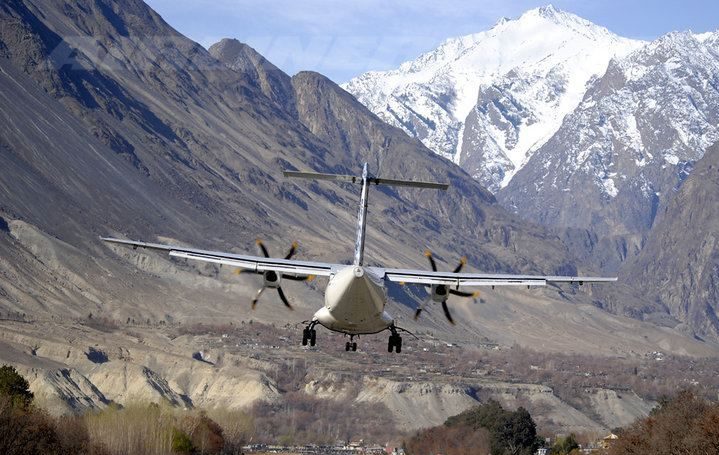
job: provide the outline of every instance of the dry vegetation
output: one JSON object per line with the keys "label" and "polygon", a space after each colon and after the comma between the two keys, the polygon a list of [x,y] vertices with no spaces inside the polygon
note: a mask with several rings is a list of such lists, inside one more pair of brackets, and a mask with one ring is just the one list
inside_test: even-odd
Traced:
{"label": "dry vegetation", "polygon": [[222,426],[202,412],[188,411],[155,405],[134,405],[123,408],[113,406],[103,411],[76,416],[51,417],[38,408],[20,408],[13,405],[7,397],[0,397],[0,453],[7,455],[21,454],[114,455],[132,454],[167,455],[179,453],[218,454],[239,454],[251,431],[251,418],[245,414],[220,413]]}
{"label": "dry vegetation", "polygon": [[0,370],[0,452],[4,455],[54,454],[63,455],[113,455],[136,454],[167,455],[179,453],[220,454],[230,454],[241,453],[241,447],[252,431],[251,418],[245,414],[224,412],[215,415],[222,418],[222,427],[203,412],[191,411],[154,404],[138,404],[125,407],[111,406],[102,411],[89,413],[82,416],[51,417],[33,405],[33,395],[29,390],[27,381],[11,367],[3,366]]}
{"label": "dry vegetation", "polygon": [[663,401],[648,417],[637,422],[631,426],[620,432],[620,439],[609,449],[609,455],[623,455],[627,454],[642,455],[682,455],[715,454],[719,453],[719,404],[708,402],[698,397],[693,391],[683,391],[671,399]]}

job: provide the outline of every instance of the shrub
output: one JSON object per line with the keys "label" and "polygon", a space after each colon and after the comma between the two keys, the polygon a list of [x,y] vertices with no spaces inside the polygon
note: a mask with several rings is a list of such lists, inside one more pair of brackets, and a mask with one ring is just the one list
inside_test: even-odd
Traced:
{"label": "shrub", "polygon": [[178,429],[174,428],[172,434],[172,452],[179,453],[190,454],[194,449],[190,436]]}
{"label": "shrub", "polygon": [[23,409],[14,405],[7,396],[0,396],[0,452],[4,455],[48,454],[61,455],[107,455],[108,453],[102,446],[91,442],[86,428],[83,421],[76,417],[63,417],[56,419],[49,416],[42,411],[31,408]]}
{"label": "shrub", "polygon": [[553,455],[567,455],[579,447],[574,434],[570,434],[569,436],[563,438],[561,437],[557,439],[552,447],[550,454]]}
{"label": "shrub", "polygon": [[201,454],[216,454],[221,452],[224,447],[224,440],[222,428],[218,424],[208,417],[205,413],[201,412],[199,415],[189,416],[183,419],[183,428],[190,436],[193,445]]}

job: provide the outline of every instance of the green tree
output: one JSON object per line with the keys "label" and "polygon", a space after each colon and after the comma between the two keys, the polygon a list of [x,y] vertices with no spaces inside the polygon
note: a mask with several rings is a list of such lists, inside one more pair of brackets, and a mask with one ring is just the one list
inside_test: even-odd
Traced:
{"label": "green tree", "polygon": [[516,411],[509,413],[502,417],[500,425],[497,428],[494,435],[499,449],[503,448],[505,453],[514,454],[525,454],[529,455],[535,452],[537,448],[537,441],[536,426],[528,411],[521,406]]}
{"label": "green tree", "polygon": [[29,389],[29,385],[26,379],[18,373],[13,366],[3,365],[0,369],[0,396],[5,396],[9,398],[11,404],[16,407],[27,409],[30,405],[34,397],[33,393]]}
{"label": "green tree", "polygon": [[495,400],[489,400],[488,402],[447,419],[445,425],[449,427],[462,426],[467,426],[475,430],[484,429],[490,433],[491,451],[493,455],[530,455],[536,451],[537,443],[536,426],[528,411],[521,407],[514,412],[506,410]]}

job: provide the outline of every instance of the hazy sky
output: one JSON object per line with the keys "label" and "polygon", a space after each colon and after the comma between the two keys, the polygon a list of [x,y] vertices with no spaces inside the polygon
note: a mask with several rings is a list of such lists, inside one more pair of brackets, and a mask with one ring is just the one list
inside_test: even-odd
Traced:
{"label": "hazy sky", "polygon": [[[365,71],[390,69],[435,47],[446,38],[487,30],[501,17],[515,18],[527,10],[548,3],[529,0],[400,0],[280,0],[276,1],[224,0],[145,0],[174,27],[206,47],[225,37],[232,37],[249,44],[275,64],[291,75],[301,70],[319,71],[337,82],[343,82]],[[712,31],[719,29],[719,0],[560,0],[552,2],[555,7],[578,15],[605,27],[622,36],[645,39],[652,39],[673,30]]]}

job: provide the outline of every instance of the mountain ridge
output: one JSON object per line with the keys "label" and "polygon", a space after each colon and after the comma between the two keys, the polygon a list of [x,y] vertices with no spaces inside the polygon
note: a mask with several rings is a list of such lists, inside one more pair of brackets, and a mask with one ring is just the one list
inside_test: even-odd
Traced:
{"label": "mountain ridge", "polygon": [[[642,43],[622,38],[590,22],[550,6],[529,10],[517,19],[500,22],[488,31],[446,40],[438,48],[401,65],[397,70],[365,73],[342,85],[380,117],[423,141],[429,148],[459,164],[493,192],[504,186],[529,155],[560,126],[562,117],[571,111],[581,99],[585,83],[592,77],[600,75],[613,55],[627,53]],[[506,103],[495,103],[489,92],[513,92]],[[520,92],[517,84],[525,84]],[[542,39],[531,40],[534,35]]]}

